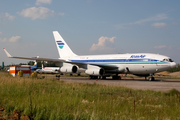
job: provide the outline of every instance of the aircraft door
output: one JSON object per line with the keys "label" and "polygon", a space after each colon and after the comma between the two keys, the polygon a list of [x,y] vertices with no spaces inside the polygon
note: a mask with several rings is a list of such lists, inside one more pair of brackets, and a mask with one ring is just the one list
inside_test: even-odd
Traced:
{"label": "aircraft door", "polygon": [[129,73],[130,72],[129,69],[129,64],[130,66],[129,61],[130,63],[129,59],[126,59],[125,63],[126,63],[125,69],[125,73]]}
{"label": "aircraft door", "polygon": [[154,72],[158,71],[157,67],[158,65],[157,64],[157,60],[154,58],[152,58],[150,64],[151,68],[150,66],[152,72]]}

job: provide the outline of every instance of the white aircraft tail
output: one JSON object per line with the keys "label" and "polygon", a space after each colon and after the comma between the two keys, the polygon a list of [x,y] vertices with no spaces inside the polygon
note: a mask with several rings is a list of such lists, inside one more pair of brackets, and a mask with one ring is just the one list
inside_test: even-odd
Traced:
{"label": "white aircraft tail", "polygon": [[67,44],[58,32],[59,31],[53,31],[53,36],[54,34],[55,41],[59,54],[60,58],[63,58],[76,56],[78,55],[74,54]]}

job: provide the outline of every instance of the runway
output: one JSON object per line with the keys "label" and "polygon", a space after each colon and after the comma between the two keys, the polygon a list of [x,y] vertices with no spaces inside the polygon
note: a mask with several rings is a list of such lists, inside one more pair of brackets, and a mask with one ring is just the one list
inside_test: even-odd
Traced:
{"label": "runway", "polygon": [[100,84],[110,86],[121,86],[130,88],[134,89],[145,90],[150,90],[157,91],[166,92],[174,88],[175,89],[179,91],[180,91],[180,79],[170,79],[158,78],[157,77],[155,81],[148,81],[143,79],[145,78],[129,78],[122,80],[113,80],[109,79],[105,80],[92,80],[87,77],[61,77],[60,80],[68,82],[81,83],[86,83],[95,84],[93,83]]}

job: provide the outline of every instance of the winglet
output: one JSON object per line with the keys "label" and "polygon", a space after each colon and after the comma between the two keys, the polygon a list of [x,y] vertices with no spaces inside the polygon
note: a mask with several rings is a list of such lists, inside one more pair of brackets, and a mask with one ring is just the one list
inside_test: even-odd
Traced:
{"label": "winglet", "polygon": [[3,49],[8,57],[12,57],[6,50],[4,47]]}

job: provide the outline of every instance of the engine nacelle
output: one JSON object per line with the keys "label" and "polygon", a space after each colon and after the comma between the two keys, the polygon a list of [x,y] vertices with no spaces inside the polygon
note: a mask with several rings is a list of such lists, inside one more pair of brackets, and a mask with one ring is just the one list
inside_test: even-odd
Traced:
{"label": "engine nacelle", "polygon": [[69,64],[69,65],[62,66],[60,69],[60,72],[65,73],[77,73],[78,69],[78,67],[74,65]]}
{"label": "engine nacelle", "polygon": [[88,64],[88,68],[85,72],[86,74],[91,75],[98,76],[102,76],[104,73],[105,72],[104,69],[101,68],[97,66],[89,65]]}

